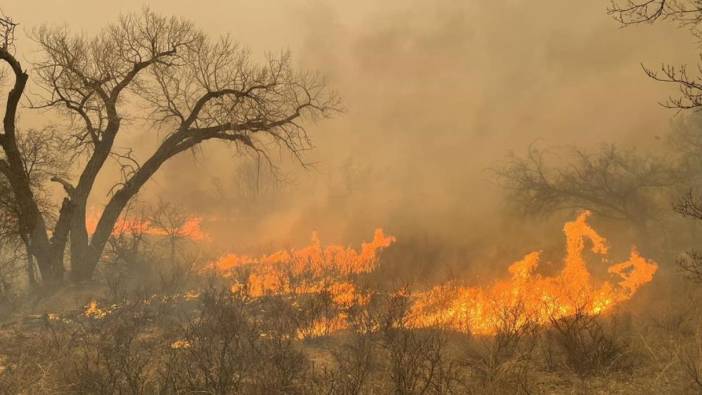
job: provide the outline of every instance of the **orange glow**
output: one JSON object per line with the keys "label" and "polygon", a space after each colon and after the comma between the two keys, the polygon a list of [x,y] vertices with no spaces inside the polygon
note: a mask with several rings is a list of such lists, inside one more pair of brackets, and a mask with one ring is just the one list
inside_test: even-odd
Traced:
{"label": "orange glow", "polygon": [[104,308],[99,307],[96,301],[92,300],[84,309],[83,315],[90,318],[98,319],[102,319],[106,317],[110,313],[110,309]]}
{"label": "orange glow", "polygon": [[222,257],[209,267],[225,277],[232,277],[238,272],[247,272],[246,278],[234,280],[233,290],[246,286],[250,295],[255,297],[274,294],[301,294],[327,292],[331,294],[334,301],[341,305],[349,306],[356,302],[357,297],[354,284],[350,280],[351,275],[372,272],[376,266],[380,250],[389,246],[395,241],[394,237],[385,235],[382,229],[377,229],[371,242],[363,243],[359,251],[339,245],[330,245],[323,248],[316,233],[313,234],[311,244],[298,250],[283,250],[257,258],[232,254]]}
{"label": "orange glow", "polygon": [[365,305],[369,296],[359,291],[353,280],[354,275],[372,272],[376,268],[379,251],[395,242],[395,237],[385,235],[382,229],[376,229],[373,240],[362,244],[360,250],[338,245],[329,245],[322,248],[318,235],[314,232],[310,245],[299,249],[284,250],[257,258],[231,254],[222,257],[207,268],[233,280],[232,293],[245,288],[251,297],[260,297],[266,295],[281,295],[296,296],[308,294],[326,294],[339,312],[332,317],[323,317],[316,320],[307,328],[301,329],[298,334],[299,338],[322,336],[348,327],[345,310],[356,305]]}
{"label": "orange glow", "polygon": [[[427,291],[408,294],[410,305],[405,321],[410,328],[441,327],[478,335],[493,335],[504,325],[545,324],[552,320],[582,312],[593,315],[604,313],[631,298],[640,287],[651,281],[658,268],[657,264],[640,256],[634,247],[626,261],[609,266],[608,271],[612,278],[608,280],[594,280],[583,257],[587,243],[593,253],[604,258],[608,251],[606,241],[587,222],[591,212],[585,211],[564,226],[567,248],[563,269],[557,275],[549,277],[536,273],[541,257],[541,252],[532,252],[508,267],[510,277],[483,287],[467,287],[454,283],[438,285]],[[323,248],[315,233],[309,246],[296,250],[285,250],[257,258],[229,254],[211,264],[208,268],[233,281],[232,292],[246,288],[250,296],[320,294],[326,292],[340,312],[336,317],[320,319],[301,332],[300,337],[321,335],[347,327],[345,311],[355,305],[365,305],[369,299],[369,294],[358,291],[354,275],[372,272],[377,266],[379,252],[393,243],[396,239],[377,229],[371,242],[363,244],[359,251],[334,244]]]}
{"label": "orange glow", "polygon": [[[113,236],[136,233],[153,236],[168,236],[169,232],[159,227],[154,226],[149,220],[141,220],[133,218],[128,218],[120,217],[114,227],[112,233]],[[193,216],[187,218],[183,224],[178,229],[174,229],[170,232],[178,237],[186,238],[196,241],[203,241],[209,238],[207,234],[201,229],[202,218]],[[90,213],[86,219],[86,228],[89,234],[93,234],[95,232],[100,216],[94,213]]]}
{"label": "orange glow", "polygon": [[416,327],[443,326],[480,335],[488,335],[496,333],[508,317],[517,321],[511,324],[519,325],[528,321],[541,324],[582,311],[593,315],[602,313],[627,300],[643,285],[651,281],[658,267],[656,263],[642,258],[634,247],[628,260],[610,266],[608,272],[618,277],[613,281],[601,281],[597,286],[590,273],[583,258],[586,242],[592,243],[591,252],[603,256],[607,254],[606,241],[586,222],[591,212],[585,211],[580,214],[576,220],[565,224],[564,229],[567,245],[567,251],[562,271],[557,276],[547,277],[535,273],[540,261],[540,252],[533,252],[509,266],[510,278],[498,281],[488,287],[463,287],[452,284],[440,286],[415,295],[408,319],[410,325]]}

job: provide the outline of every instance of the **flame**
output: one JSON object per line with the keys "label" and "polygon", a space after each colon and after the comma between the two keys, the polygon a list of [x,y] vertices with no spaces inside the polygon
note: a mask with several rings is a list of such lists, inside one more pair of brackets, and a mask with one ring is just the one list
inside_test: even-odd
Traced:
{"label": "flame", "polygon": [[395,237],[385,235],[382,229],[376,229],[373,238],[370,242],[364,242],[359,250],[339,245],[329,245],[323,248],[317,234],[313,233],[311,243],[307,246],[299,249],[283,250],[256,258],[231,254],[222,257],[207,268],[233,280],[232,293],[244,289],[253,297],[261,297],[267,295],[279,295],[298,296],[308,294],[327,294],[338,313],[330,317],[322,317],[314,320],[309,327],[301,329],[298,334],[299,339],[322,336],[348,327],[347,317],[345,311],[353,306],[367,304],[370,296],[360,291],[353,281],[353,276],[374,271],[377,265],[380,251],[395,242]]}
{"label": "flame", "polygon": [[511,319],[514,326],[529,322],[543,324],[552,320],[582,312],[593,315],[604,313],[619,304],[630,299],[641,286],[651,281],[658,267],[656,263],[640,256],[636,248],[632,249],[628,260],[610,266],[607,272],[618,277],[614,282],[604,281],[597,287],[583,257],[586,241],[591,241],[591,252],[603,256],[607,254],[606,240],[586,223],[591,212],[585,210],[573,221],[565,224],[564,229],[567,245],[567,251],[562,271],[554,277],[545,277],[535,273],[540,261],[541,252],[532,252],[509,267],[510,278],[496,282],[489,287],[463,287],[452,284],[438,286],[428,291],[415,294],[408,318],[410,325],[416,327],[445,326],[458,330],[480,335],[494,334]]}
{"label": "flame", "polygon": [[[130,233],[138,233],[153,236],[168,236],[168,232],[164,229],[155,226],[148,220],[141,220],[134,218],[119,217],[112,231],[112,236],[117,236]],[[190,239],[194,241],[203,241],[209,239],[208,235],[201,229],[202,217],[192,216],[187,218],[179,228],[172,231],[179,236]],[[96,213],[92,212],[86,218],[86,228],[89,234],[95,233],[100,216]]]}
{"label": "flame", "polygon": [[108,309],[99,307],[96,300],[92,300],[87,306],[86,304],[83,314],[86,317],[97,319],[103,319],[112,312]]}
{"label": "flame", "polygon": [[323,248],[317,234],[313,232],[312,241],[308,246],[295,250],[283,250],[256,258],[231,254],[222,257],[209,267],[225,277],[231,277],[237,272],[245,272],[249,274],[242,280],[237,280],[232,287],[233,292],[245,286],[250,295],[256,297],[275,294],[304,294],[328,291],[339,305],[349,306],[357,302],[356,286],[348,280],[351,275],[372,272],[376,267],[379,251],[395,242],[395,237],[385,235],[382,229],[376,229],[373,240],[362,245],[359,251],[339,245],[329,245]]}
{"label": "flame", "polygon": [[171,343],[170,347],[173,349],[187,349],[191,347],[192,346],[190,342],[186,340],[177,340],[172,343]]}
{"label": "flame", "polygon": [[[509,266],[509,278],[497,281],[486,287],[466,287],[453,283],[441,284],[423,292],[402,294],[409,298],[410,306],[404,320],[408,326],[418,328],[439,326],[477,335],[493,335],[506,325],[545,324],[552,320],[580,313],[594,315],[601,314],[630,299],[640,287],[651,281],[658,268],[657,264],[640,256],[636,248],[632,248],[629,259],[609,266],[608,273],[615,278],[608,281],[594,281],[583,257],[587,242],[591,244],[591,252],[605,258],[608,251],[606,240],[587,223],[590,211],[583,211],[575,220],[564,224],[567,247],[563,269],[556,276],[544,276],[536,272],[541,259],[541,252],[531,252]],[[310,245],[297,250],[284,250],[256,258],[232,254],[222,257],[207,267],[233,281],[232,292],[246,289],[251,297],[270,295],[295,295],[327,293],[340,313],[335,316],[319,319],[300,332],[299,337],[319,336],[348,327],[346,311],[353,306],[367,304],[371,294],[359,292],[353,275],[371,272],[377,268],[379,252],[396,241],[394,237],[385,235],[382,229],[377,229],[372,242],[364,243],[359,251],[338,245],[332,245],[322,248],[318,236],[314,233]]]}

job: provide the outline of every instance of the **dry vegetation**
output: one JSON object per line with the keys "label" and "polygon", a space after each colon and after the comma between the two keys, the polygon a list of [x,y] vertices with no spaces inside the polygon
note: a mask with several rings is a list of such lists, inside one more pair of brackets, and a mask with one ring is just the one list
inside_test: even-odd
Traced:
{"label": "dry vegetation", "polygon": [[437,328],[412,330],[403,322],[408,304],[406,296],[376,294],[371,302],[350,312],[351,328],[325,336],[301,339],[299,334],[309,320],[310,312],[292,298],[281,296],[253,298],[243,292],[233,293],[227,288],[210,282],[195,299],[182,293],[147,296],[135,294],[112,305],[107,298],[91,308],[47,314],[23,315],[22,319],[4,323],[0,335],[2,354],[0,385],[3,393],[147,394],[152,393],[272,394],[281,393],[357,394],[376,393],[419,394],[594,393],[694,393],[702,388],[702,344],[693,313],[671,317],[637,317],[636,327],[624,312],[600,317],[583,314],[553,320],[552,325],[538,326],[528,321],[506,319],[495,336],[479,337]]}
{"label": "dry vegetation", "polygon": [[[702,171],[702,130],[697,117],[670,135],[670,144],[654,155],[608,144],[599,150],[571,149],[562,161],[551,161],[551,151],[530,148],[525,157],[513,156],[497,172],[513,210],[543,218],[561,210],[588,209],[611,223],[634,231],[633,237],[662,265],[655,291],[645,291],[638,306],[630,296],[650,278],[626,288],[624,293],[599,293],[606,306],[595,310],[591,304],[541,307],[544,298],[514,301],[513,293],[474,293],[461,307],[503,296],[489,318],[498,317],[488,336],[470,332],[473,322],[412,321],[414,293],[430,294],[440,255],[433,245],[402,241],[393,250],[394,263],[376,271],[376,251],[396,241],[381,232],[358,253],[338,246],[324,251],[331,256],[363,262],[355,267],[311,264],[316,249],[246,260],[234,255],[227,263],[240,277],[212,273],[214,257],[204,255],[197,242],[198,223],[172,204],[141,205],[133,198],[165,161],[208,140],[229,143],[270,163],[269,150],[284,149],[304,164],[301,153],[312,146],[303,121],[328,117],[340,109],[338,98],[319,75],[294,70],[288,53],[258,64],[230,38],[212,39],[185,20],[162,17],[148,10],[123,17],[92,38],[45,26],[34,34],[44,59],[33,65],[47,96],[36,106],[60,111],[74,130],[62,138],[54,129],[23,132],[14,122],[29,74],[15,55],[15,22],[0,17],[0,56],[14,82],[7,100],[0,149],[0,394],[359,394],[702,393],[702,313],[701,309],[702,255],[693,248],[702,218],[702,202],[698,195]],[[609,10],[624,26],[670,19],[698,34],[702,11],[699,1],[616,1]],[[157,149],[142,163],[113,147],[125,109],[123,96],[146,104],[153,127],[163,133]],[[684,69],[664,66],[659,73],[646,68],[649,77],[678,86],[681,93],[665,104],[682,111],[702,107],[702,85]],[[115,158],[122,168],[106,207],[89,230],[88,200],[95,180],[107,158]],[[533,273],[539,258],[536,252],[510,268],[513,283],[534,281],[541,297],[571,277],[544,277]],[[607,251],[600,236],[587,226],[586,236],[568,240],[578,264],[585,242],[600,256]],[[69,150],[75,163],[86,164],[72,185],[62,150]],[[248,197],[244,185],[253,183],[244,173],[240,198],[255,200],[278,189],[272,183]],[[426,282],[399,288],[394,280],[422,276],[409,272],[422,264]],[[56,182],[64,188],[61,205],[52,205],[46,184]],[[659,266],[632,252],[632,258],[653,276]],[[614,270],[609,271],[628,281],[633,277]]]}

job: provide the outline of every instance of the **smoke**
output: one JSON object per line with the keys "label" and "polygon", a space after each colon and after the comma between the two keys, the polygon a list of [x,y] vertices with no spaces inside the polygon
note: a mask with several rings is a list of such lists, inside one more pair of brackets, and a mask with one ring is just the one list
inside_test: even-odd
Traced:
{"label": "smoke", "polygon": [[[214,1],[157,0],[147,2],[155,11],[189,18],[211,34],[230,34],[258,54],[290,48],[301,68],[321,71],[343,98],[346,111],[337,118],[308,127],[317,148],[304,157],[312,165],[306,170],[284,153],[273,153],[280,167],[274,176],[253,157],[244,157],[221,145],[207,144],[194,154],[185,154],[166,165],[142,193],[142,201],[157,197],[180,205],[189,212],[203,214],[218,247],[245,252],[268,245],[285,246],[305,242],[313,230],[319,230],[323,240],[359,243],[379,225],[402,240],[422,240],[442,251],[436,259],[453,261],[458,268],[471,262],[492,260],[517,248],[507,242],[497,246],[496,236],[524,232],[518,221],[502,214],[499,189],[490,170],[511,151],[523,152],[530,143],[589,146],[603,142],[633,143],[644,147],[654,145],[653,136],[665,133],[671,114],[655,104],[669,93],[668,88],[646,79],[638,64],[694,63],[695,43],[687,33],[666,25],[621,29],[606,14],[607,1],[568,2],[553,0],[535,2],[522,0],[478,1],[431,0],[334,2],[298,0],[282,2]],[[3,9],[25,26],[66,23],[88,34],[124,12],[136,10],[146,3],[139,0],[107,3],[83,0],[67,2],[29,0]],[[112,182],[105,176],[93,202],[99,206]],[[125,146],[139,140],[131,130],[120,143]],[[520,242],[535,241],[537,235],[520,235]],[[562,240],[552,237],[551,245],[560,245]],[[543,239],[533,244],[548,247]]]}

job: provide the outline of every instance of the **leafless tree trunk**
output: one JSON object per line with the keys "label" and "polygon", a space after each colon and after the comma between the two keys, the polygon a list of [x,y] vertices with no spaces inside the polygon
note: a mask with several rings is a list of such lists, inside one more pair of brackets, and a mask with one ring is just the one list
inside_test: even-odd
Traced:
{"label": "leafless tree trunk", "polygon": [[25,89],[29,77],[21,64],[13,54],[11,49],[14,43],[14,24],[8,20],[4,20],[2,26],[4,30],[0,32],[3,43],[0,49],[0,58],[12,71],[14,82],[7,98],[3,120],[3,132],[0,136],[0,143],[5,157],[0,160],[0,171],[7,179],[12,189],[17,206],[20,234],[25,235],[30,241],[31,253],[35,256],[44,280],[51,283],[59,282],[63,276],[62,252],[65,245],[61,232],[55,233],[50,241],[45,223],[31,189],[29,177],[26,171],[18,143],[16,123],[18,106]]}
{"label": "leafless tree trunk", "polygon": [[[11,51],[14,25],[6,25],[5,44],[0,50],[0,58],[14,71],[15,83],[9,94],[0,144],[5,155],[0,164],[0,170],[7,178],[17,201],[21,233],[28,235],[32,252],[44,280],[58,282],[64,275],[63,257],[66,245],[70,241],[71,278],[78,282],[91,277],[115,225],[126,205],[167,160],[208,140],[224,141],[253,152],[271,162],[266,151],[273,145],[282,146],[302,162],[301,153],[312,145],[301,123],[302,119],[328,116],[338,108],[338,100],[318,75],[294,72],[288,54],[275,57],[260,65],[255,64],[246,52],[228,38],[210,39],[186,21],[158,16],[148,9],[139,14],[126,15],[91,38],[71,34],[64,28],[40,28],[35,35],[44,57],[34,65],[40,85],[47,93],[38,107],[55,109],[65,114],[73,122],[67,141],[75,159],[87,158],[75,184],[64,177],[51,178],[63,186],[66,194],[49,239],[49,230],[36,199],[17,143],[15,123],[17,109],[29,77]],[[163,139],[153,153],[142,163],[129,153],[120,155],[113,148],[125,117],[135,118],[122,105],[128,96],[147,103],[154,127],[165,133]],[[93,234],[89,235],[86,226],[87,203],[96,180],[107,160],[112,157],[122,165],[122,180],[116,183]]]}
{"label": "leafless tree trunk", "polygon": [[34,257],[31,251],[32,251],[30,241],[28,238],[23,239],[23,243],[25,247],[27,263],[26,269],[27,275],[27,279],[29,286],[33,289],[38,286],[38,282],[36,277]]}

